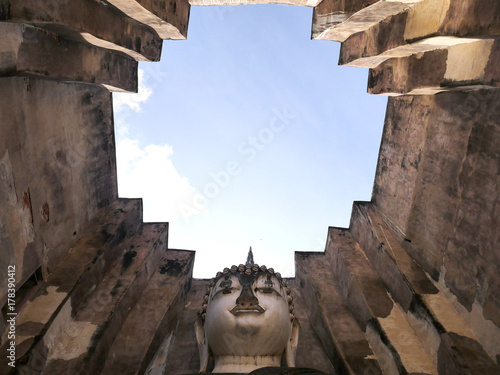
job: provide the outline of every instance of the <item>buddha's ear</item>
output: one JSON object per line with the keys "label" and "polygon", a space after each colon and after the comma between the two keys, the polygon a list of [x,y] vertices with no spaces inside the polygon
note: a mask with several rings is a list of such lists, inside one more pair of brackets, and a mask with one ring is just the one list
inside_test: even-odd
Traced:
{"label": "buddha's ear", "polygon": [[195,330],[198,347],[200,360],[200,373],[204,373],[207,372],[209,360],[209,354],[208,343],[206,339],[204,328],[204,322],[202,318],[198,316],[195,322]]}
{"label": "buddha's ear", "polygon": [[291,323],[291,335],[286,347],[285,355],[286,359],[286,365],[289,367],[295,367],[295,359],[298,342],[299,333],[300,325],[297,319],[294,317]]}

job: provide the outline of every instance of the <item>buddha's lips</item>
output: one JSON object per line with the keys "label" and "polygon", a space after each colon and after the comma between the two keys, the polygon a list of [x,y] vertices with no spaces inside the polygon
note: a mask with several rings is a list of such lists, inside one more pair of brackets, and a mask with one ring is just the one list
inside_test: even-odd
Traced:
{"label": "buddha's lips", "polygon": [[230,312],[234,315],[238,314],[251,313],[256,313],[261,314],[265,312],[265,309],[263,308],[259,305],[254,305],[249,307],[245,307],[238,305],[236,305]]}

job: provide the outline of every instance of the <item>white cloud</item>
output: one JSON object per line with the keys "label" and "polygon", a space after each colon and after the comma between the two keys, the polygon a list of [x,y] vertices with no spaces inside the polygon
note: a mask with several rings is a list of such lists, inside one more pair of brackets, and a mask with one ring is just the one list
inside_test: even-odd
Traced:
{"label": "white cloud", "polygon": [[136,112],[141,112],[141,105],[147,101],[152,94],[153,90],[145,85],[144,81],[144,77],[145,73],[143,69],[138,69],[138,93],[114,93],[113,98],[114,112],[117,113],[122,112],[126,109],[130,109]]}
{"label": "white cloud", "polygon": [[[193,200],[197,195],[196,191],[190,184],[187,178],[180,175],[172,162],[173,149],[170,145],[144,144],[138,140],[130,138],[127,123],[127,110],[141,112],[141,106],[148,101],[154,91],[145,84],[143,69],[139,69],[139,86],[138,93],[114,93],[113,100],[115,119],[117,159],[118,186],[119,196],[126,198],[143,198],[144,210],[144,221],[150,222],[155,221],[173,221],[181,216],[180,205],[191,207]],[[200,213],[204,210],[200,210],[196,213]]]}
{"label": "white cloud", "polygon": [[144,221],[171,221],[181,217],[180,205],[191,205],[197,191],[191,186],[187,178],[180,175],[171,160],[173,153],[172,147],[166,144],[162,145],[151,144],[143,146],[136,140],[124,138],[117,142],[117,166],[120,197],[142,197],[144,205]]}

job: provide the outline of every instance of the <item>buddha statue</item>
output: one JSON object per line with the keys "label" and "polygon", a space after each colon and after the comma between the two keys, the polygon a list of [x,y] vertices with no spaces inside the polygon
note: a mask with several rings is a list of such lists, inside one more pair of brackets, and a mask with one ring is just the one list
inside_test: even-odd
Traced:
{"label": "buddha statue", "polygon": [[[251,247],[246,264],[224,269],[211,280],[195,325],[200,357],[200,373],[207,373],[211,355],[214,361],[213,373],[252,374],[323,374],[315,370],[301,370],[294,367],[299,333],[299,323],[293,313],[293,300],[285,280],[271,268],[254,264]],[[292,373],[286,368],[295,368]],[[284,361],[287,367],[280,367]]]}

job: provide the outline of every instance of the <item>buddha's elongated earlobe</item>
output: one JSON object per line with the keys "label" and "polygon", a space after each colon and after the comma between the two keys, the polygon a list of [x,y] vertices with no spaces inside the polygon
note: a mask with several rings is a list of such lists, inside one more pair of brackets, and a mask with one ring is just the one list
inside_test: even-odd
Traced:
{"label": "buddha's elongated earlobe", "polygon": [[195,330],[198,347],[199,351],[200,363],[200,373],[204,373],[208,371],[209,356],[209,352],[208,343],[206,339],[204,327],[204,322],[202,317],[198,316],[195,322]]}
{"label": "buddha's elongated earlobe", "polygon": [[289,367],[295,367],[295,360],[297,348],[300,325],[297,319],[294,317],[291,323],[292,326],[290,338],[286,346],[285,354],[286,364]]}

